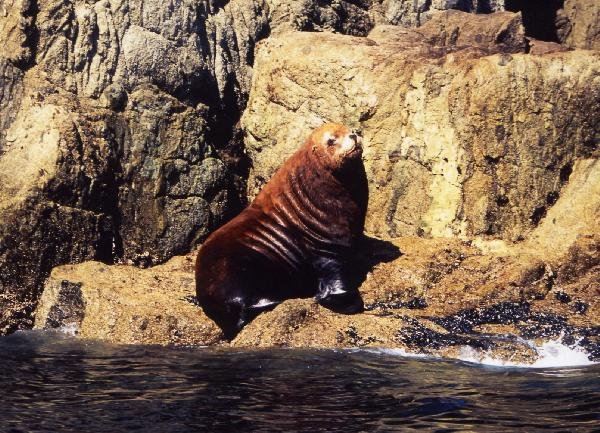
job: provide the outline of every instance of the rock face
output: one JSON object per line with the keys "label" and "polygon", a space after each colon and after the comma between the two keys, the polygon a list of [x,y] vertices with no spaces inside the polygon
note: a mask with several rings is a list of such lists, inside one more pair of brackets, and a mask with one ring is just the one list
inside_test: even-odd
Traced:
{"label": "rock face", "polygon": [[253,164],[248,184],[250,197],[256,193],[282,161],[297,148],[308,131],[326,120],[338,120],[361,128],[367,143],[364,156],[371,191],[366,231],[378,236],[389,237],[412,235],[518,240],[534,229],[560,196],[577,160],[597,157],[600,57],[597,52],[562,52],[538,56],[517,52],[525,47],[523,29],[517,24],[518,15],[503,12],[489,17],[478,26],[458,11],[432,20],[416,31],[387,26],[376,27],[366,39],[324,34],[287,34],[261,42],[256,61],[252,94],[241,122],[247,133],[246,146]]}
{"label": "rock face", "polygon": [[[368,311],[354,316],[337,315],[309,300],[291,300],[258,317],[231,342],[232,346],[388,347],[455,357],[467,351],[519,362],[533,362],[538,354],[530,342],[557,338],[569,346],[579,342],[591,359],[600,359],[600,305],[598,301],[600,231],[599,92],[600,55],[594,51],[567,51],[557,44],[527,40],[520,15],[507,12],[477,16],[456,12],[433,14],[416,30],[384,25],[375,26],[367,38],[320,33],[290,33],[289,29],[334,30],[363,35],[377,20],[377,7],[390,7],[393,2],[270,3],[265,19],[273,35],[259,44],[250,84],[249,58],[221,57],[222,64],[232,65],[227,74],[203,66],[206,58],[189,51],[190,43],[168,29],[186,27],[170,15],[152,14],[126,28],[111,83],[97,93],[84,74],[50,93],[52,78],[41,72],[43,61],[24,71],[7,59],[3,77],[7,90],[0,100],[3,107],[19,103],[7,125],[0,163],[5,213],[32,230],[27,236],[38,244],[19,250],[16,241],[25,235],[4,231],[16,246],[0,250],[14,262],[27,251],[45,248],[40,263],[123,257],[140,266],[157,263],[195,244],[235,207],[242,168],[251,163],[248,185],[250,198],[314,127],[326,120],[342,121],[362,129],[366,145],[364,156],[370,183],[370,205],[366,231],[371,235],[357,251],[359,286]],[[130,266],[107,266],[95,261],[54,268],[35,316],[35,328],[74,328],[79,336],[125,343],[194,344],[225,344],[217,327],[193,303],[193,277],[190,258],[180,257],[146,270]],[[205,23],[226,23],[242,17],[233,0],[222,9],[208,7]],[[233,119],[224,115],[226,107],[242,107],[247,91],[251,95],[241,123],[243,135],[232,130],[218,136]],[[35,305],[36,292],[23,290],[15,305]],[[201,83],[213,83],[213,100],[193,91]],[[60,239],[60,222],[76,229],[77,237]],[[45,79],[36,94],[29,91],[34,75]],[[17,281],[29,262],[21,260],[22,267],[5,281]],[[222,85],[222,77],[235,78],[237,84]],[[310,10],[308,26],[298,12]],[[243,136],[247,161],[238,151]],[[255,3],[254,17],[262,17],[260,4]],[[168,68],[157,67],[156,51]],[[36,210],[42,202],[54,211]],[[15,307],[12,320],[25,310]],[[10,177],[18,165],[22,176]],[[44,211],[44,224],[35,224]],[[171,16],[157,24],[152,19]]]}

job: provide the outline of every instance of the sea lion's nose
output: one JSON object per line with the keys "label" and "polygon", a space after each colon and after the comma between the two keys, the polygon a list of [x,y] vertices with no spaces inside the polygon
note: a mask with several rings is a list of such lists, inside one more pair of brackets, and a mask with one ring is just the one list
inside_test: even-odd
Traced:
{"label": "sea lion's nose", "polygon": [[352,130],[350,134],[349,133],[349,138],[354,142],[356,146],[361,147],[362,147],[362,139],[361,132],[356,130]]}

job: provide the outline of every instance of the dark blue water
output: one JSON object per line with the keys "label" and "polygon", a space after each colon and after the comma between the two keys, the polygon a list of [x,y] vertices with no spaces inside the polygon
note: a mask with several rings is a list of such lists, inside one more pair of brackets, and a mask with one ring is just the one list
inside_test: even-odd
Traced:
{"label": "dark blue water", "polygon": [[403,358],[379,353],[324,350],[286,350],[178,349],[142,346],[111,346],[98,343],[83,343],[55,334],[24,333],[0,338],[0,432],[118,432],[122,431],[171,432],[201,431],[206,432],[367,432],[407,431],[460,432],[587,432],[600,431],[600,366],[581,368],[536,370],[477,366],[459,362]]}

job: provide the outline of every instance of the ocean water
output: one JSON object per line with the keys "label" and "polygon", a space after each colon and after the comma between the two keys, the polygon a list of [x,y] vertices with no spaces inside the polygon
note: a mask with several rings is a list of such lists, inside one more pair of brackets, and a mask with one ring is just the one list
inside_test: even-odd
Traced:
{"label": "ocean water", "polygon": [[[380,350],[301,350],[291,349],[245,350],[205,348],[169,348],[149,346],[117,346],[79,341],[59,333],[23,332],[0,338],[0,432],[190,432],[385,432],[398,431],[445,432],[600,432],[600,365],[569,366],[564,356],[572,356],[559,348],[549,349],[544,368],[523,368],[407,356],[404,352]],[[551,368],[553,356],[561,367]]]}

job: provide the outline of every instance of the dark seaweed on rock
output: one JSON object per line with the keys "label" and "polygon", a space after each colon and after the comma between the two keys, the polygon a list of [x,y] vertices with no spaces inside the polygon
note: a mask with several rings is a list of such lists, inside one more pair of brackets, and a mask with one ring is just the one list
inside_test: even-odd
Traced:
{"label": "dark seaweed on rock", "polygon": [[456,314],[440,318],[430,317],[429,320],[445,328],[449,333],[443,334],[414,323],[398,332],[398,339],[410,347],[438,349],[442,347],[458,345],[468,345],[473,347],[486,349],[493,346],[493,341],[479,333],[472,331],[474,327],[485,324],[493,324],[516,325],[520,336],[525,339],[558,338],[564,344],[571,346],[579,345],[587,351],[590,360],[600,359],[600,326],[589,326],[585,327],[570,325],[566,317],[551,313],[544,312],[540,313],[532,312],[529,302],[502,302],[484,309],[472,309],[464,310]]}
{"label": "dark seaweed on rock", "polygon": [[402,308],[415,309],[424,309],[428,307],[427,301],[423,298],[419,297],[416,297],[405,301],[398,299],[394,299],[387,301],[378,301],[365,305],[365,310],[369,311],[377,309],[385,310],[390,309],[398,309]]}
{"label": "dark seaweed on rock", "polygon": [[582,301],[578,300],[577,302],[576,300],[572,306],[573,310],[579,314],[585,314],[587,311],[589,307],[590,306],[586,303]]}
{"label": "dark seaweed on rock", "polygon": [[560,291],[555,293],[555,297],[559,302],[563,303],[567,303],[571,302],[571,296],[564,292]]}
{"label": "dark seaweed on rock", "polygon": [[484,324],[514,324],[530,316],[530,304],[527,302],[512,302],[508,301],[496,304],[484,309],[471,309],[465,310],[453,315],[440,318],[429,318],[434,322],[445,328],[451,332],[467,333],[472,332],[474,327]]}
{"label": "dark seaweed on rock", "polygon": [[403,328],[397,333],[397,339],[411,348],[426,349],[438,349],[449,346],[470,346],[479,349],[488,350],[494,346],[493,340],[485,337],[456,335],[451,333],[441,333],[421,325],[416,325]]}

